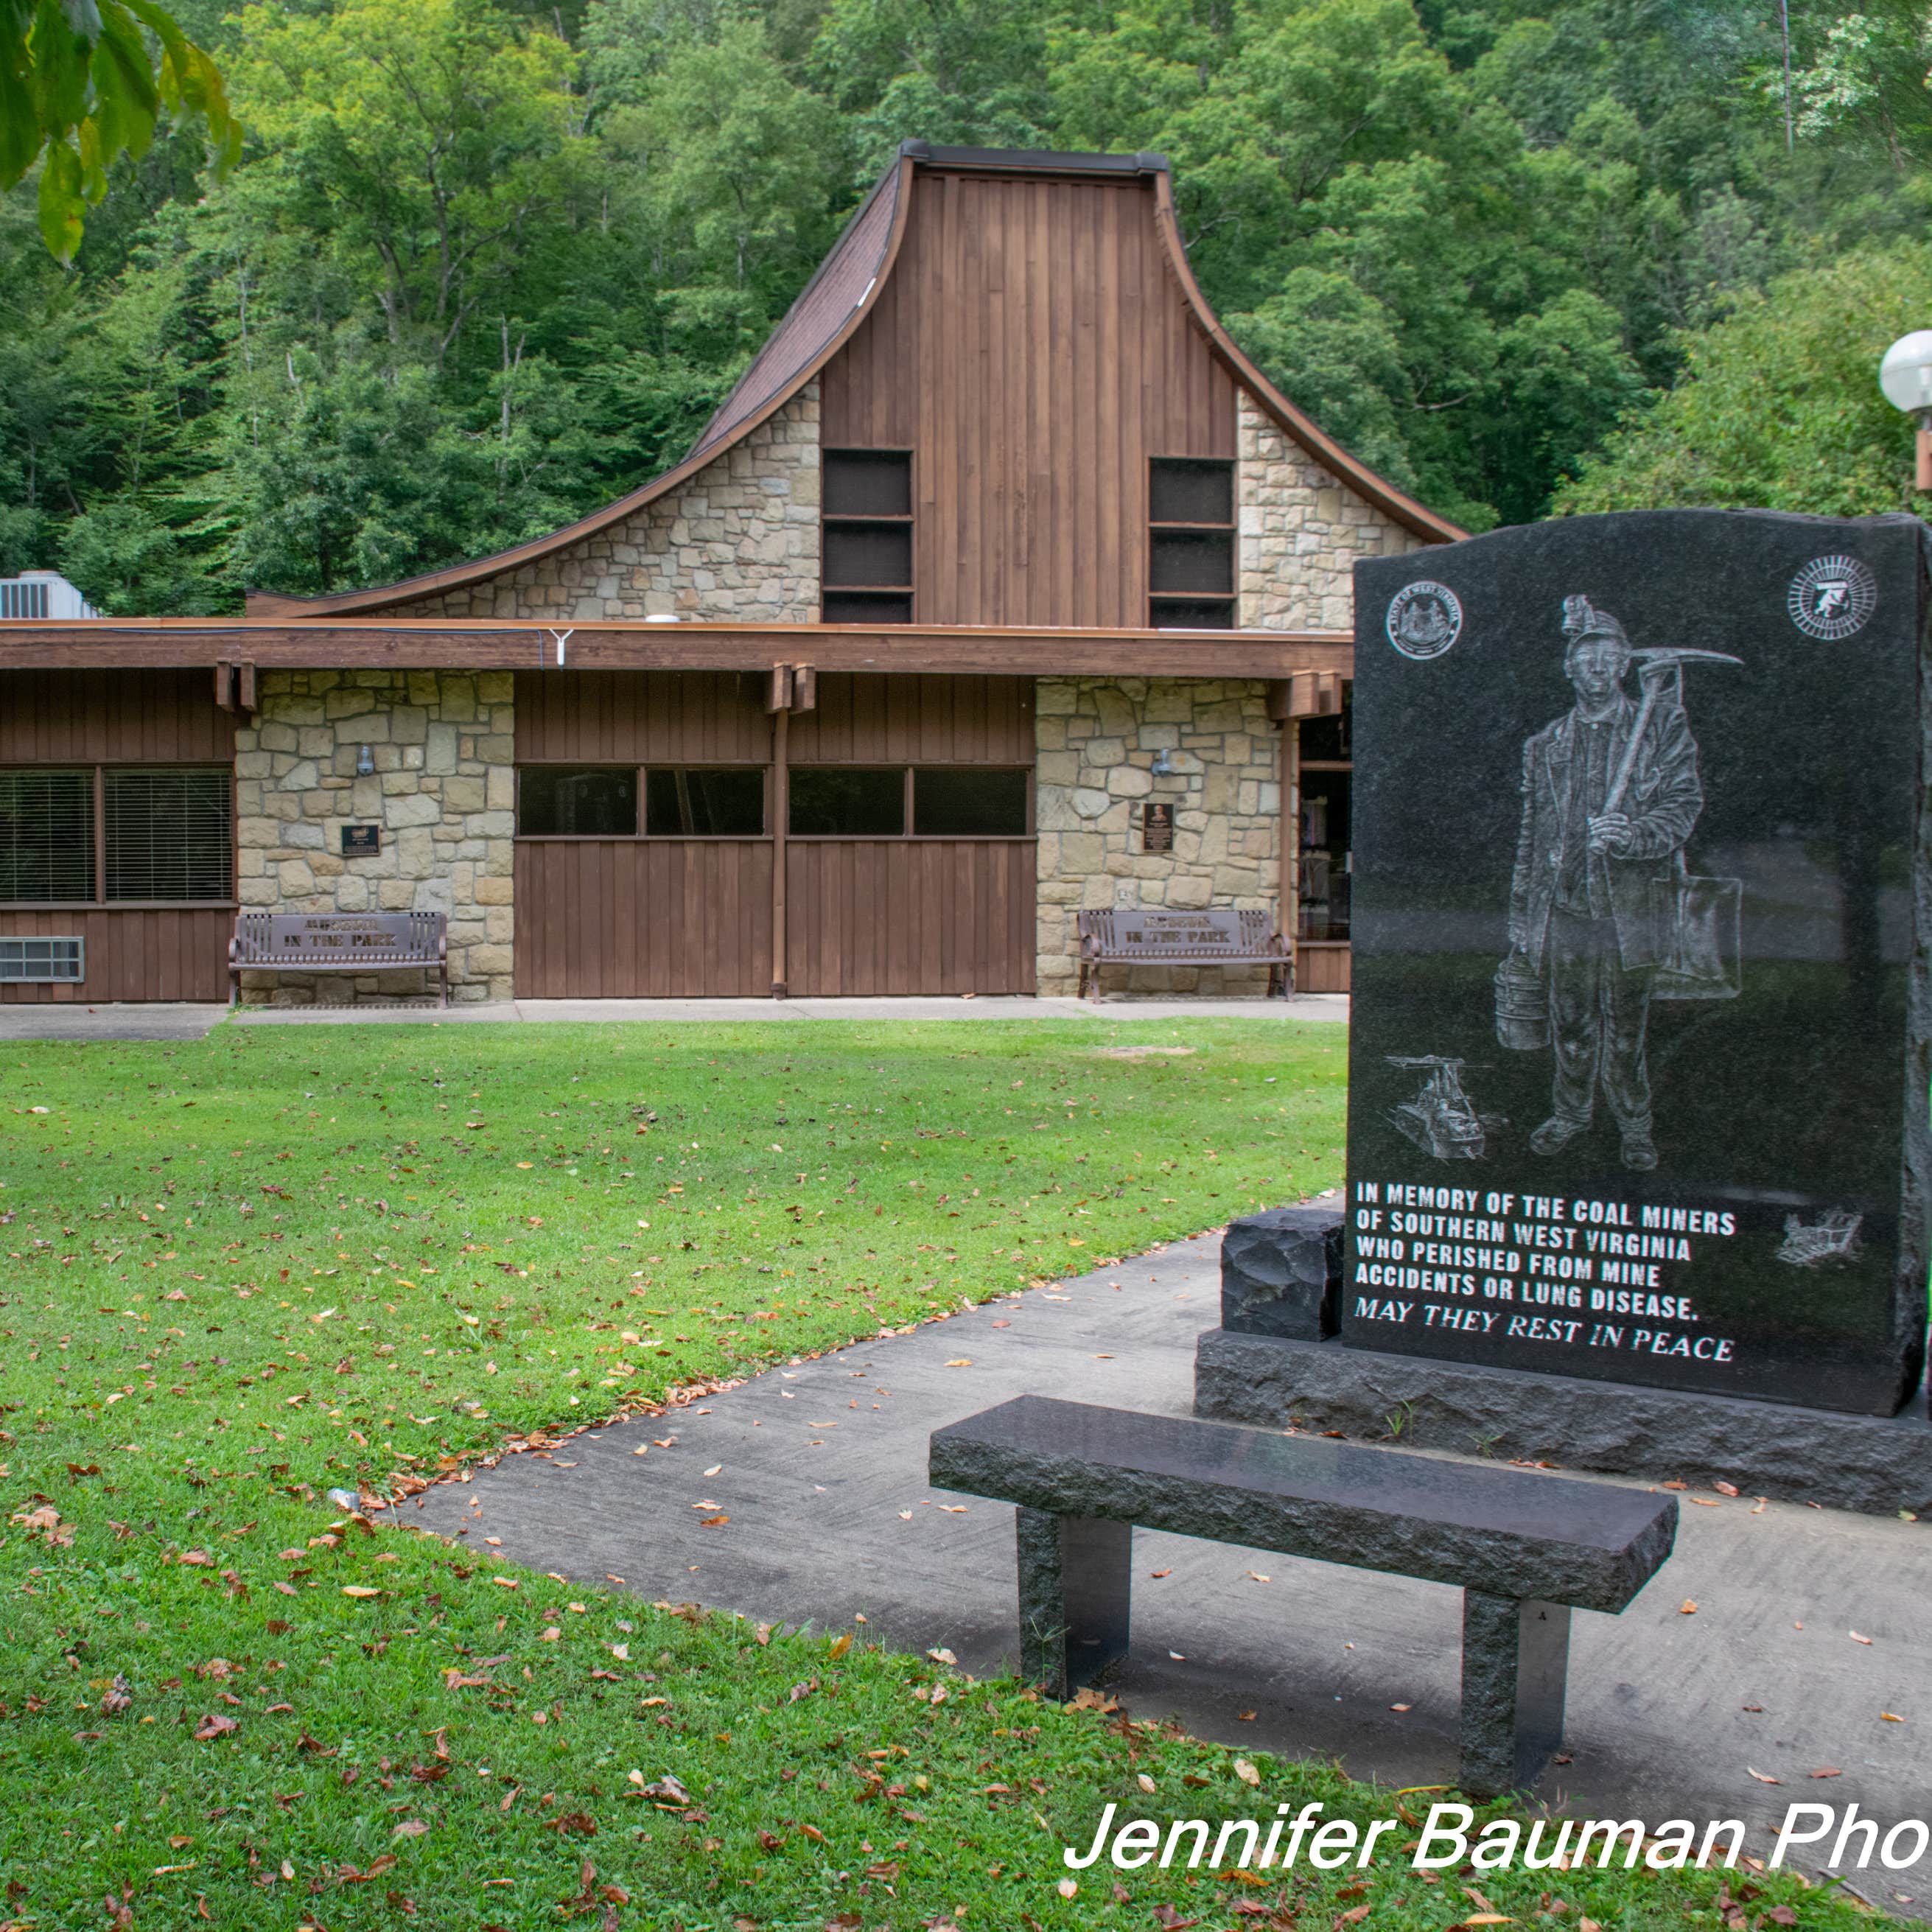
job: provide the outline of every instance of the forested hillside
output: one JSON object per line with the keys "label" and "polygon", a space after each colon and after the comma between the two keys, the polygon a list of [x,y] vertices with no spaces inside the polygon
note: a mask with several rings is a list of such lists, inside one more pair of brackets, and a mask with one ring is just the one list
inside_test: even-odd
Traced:
{"label": "forested hillside", "polygon": [[1922,244],[1932,141],[1927,6],[1874,0],[1858,13],[1792,0],[1788,96],[1776,0],[183,0],[176,13],[219,59],[248,136],[243,161],[216,184],[188,128],[119,174],[70,272],[36,238],[31,181],[0,202],[0,570],[58,567],[112,613],[232,611],[248,586],[316,592],[394,578],[554,528],[674,461],[902,140],[1167,153],[1190,250],[1204,288],[1242,344],[1292,397],[1383,473],[1470,527],[1633,502],[1772,500],[1819,510],[1900,507],[1910,478],[1908,440],[1872,388],[1870,366],[1892,334],[1932,322],[1932,255]]}

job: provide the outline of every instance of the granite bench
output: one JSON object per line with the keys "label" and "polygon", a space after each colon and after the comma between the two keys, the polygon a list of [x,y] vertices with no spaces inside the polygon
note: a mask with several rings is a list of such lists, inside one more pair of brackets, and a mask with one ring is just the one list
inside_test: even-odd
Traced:
{"label": "granite bench", "polygon": [[1022,1673],[1060,1698],[1126,1652],[1128,1638],[1133,1526],[1452,1584],[1464,1590],[1460,1783],[1467,1793],[1487,1797],[1530,1784],[1561,1741],[1571,1609],[1621,1612],[1671,1553],[1678,1519],[1675,1498],[1503,1467],[1461,1464],[1383,1448],[1024,1396],[933,1433],[928,1477],[934,1486],[1016,1504]]}

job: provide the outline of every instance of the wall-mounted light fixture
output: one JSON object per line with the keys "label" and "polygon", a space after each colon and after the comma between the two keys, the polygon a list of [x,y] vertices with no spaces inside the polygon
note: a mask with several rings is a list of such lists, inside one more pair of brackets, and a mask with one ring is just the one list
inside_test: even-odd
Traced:
{"label": "wall-mounted light fixture", "polygon": [[355,769],[356,776],[364,777],[374,775],[376,769],[370,746],[365,744],[360,747]]}
{"label": "wall-mounted light fixture", "polygon": [[1174,770],[1167,748],[1162,747],[1156,750],[1150,768],[1151,774],[1160,778],[1173,775]]}

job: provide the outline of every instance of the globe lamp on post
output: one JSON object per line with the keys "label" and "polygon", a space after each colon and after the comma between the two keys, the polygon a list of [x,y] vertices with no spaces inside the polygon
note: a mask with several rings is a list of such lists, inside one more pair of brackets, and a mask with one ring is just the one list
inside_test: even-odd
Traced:
{"label": "globe lamp on post", "polygon": [[1880,386],[1886,399],[1900,411],[1915,416],[1918,424],[1915,487],[1920,491],[1932,491],[1932,330],[1920,330],[1900,338],[1886,352],[1880,368]]}

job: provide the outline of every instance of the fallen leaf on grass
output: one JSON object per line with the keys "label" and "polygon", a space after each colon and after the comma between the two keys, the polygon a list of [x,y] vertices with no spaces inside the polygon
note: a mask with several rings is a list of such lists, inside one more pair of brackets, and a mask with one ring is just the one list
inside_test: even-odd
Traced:
{"label": "fallen leaf on grass", "polygon": [[407,1820],[398,1823],[392,1834],[392,1838],[412,1838],[426,1834],[429,1828],[427,1823],[421,1820]]}
{"label": "fallen leaf on grass", "polygon": [[1137,1774],[1137,1782],[1140,1788],[1144,1792],[1150,1794],[1154,1792],[1157,1787],[1154,1779],[1144,1773]]}
{"label": "fallen leaf on grass", "polygon": [[836,1660],[844,1656],[851,1647],[852,1640],[850,1634],[848,1633],[842,1634],[832,1642],[830,1647],[829,1655],[832,1660]]}
{"label": "fallen leaf on grass", "polygon": [[1070,1900],[1078,1894],[1078,1887],[1077,1881],[1071,1878],[1064,1878],[1058,1882],[1056,1888],[1060,1895],[1064,1898]]}
{"label": "fallen leaf on grass", "polygon": [[192,1735],[196,1740],[206,1741],[234,1731],[238,1728],[238,1720],[223,1713],[215,1713],[204,1716]]}
{"label": "fallen leaf on grass", "polygon": [[1231,1767],[1237,1778],[1250,1786],[1259,1786],[1260,1775],[1256,1767],[1246,1759],[1236,1759]]}
{"label": "fallen leaf on grass", "polygon": [[378,1587],[359,1585],[342,1586],[341,1594],[354,1598],[362,1599],[380,1596],[382,1593]]}

